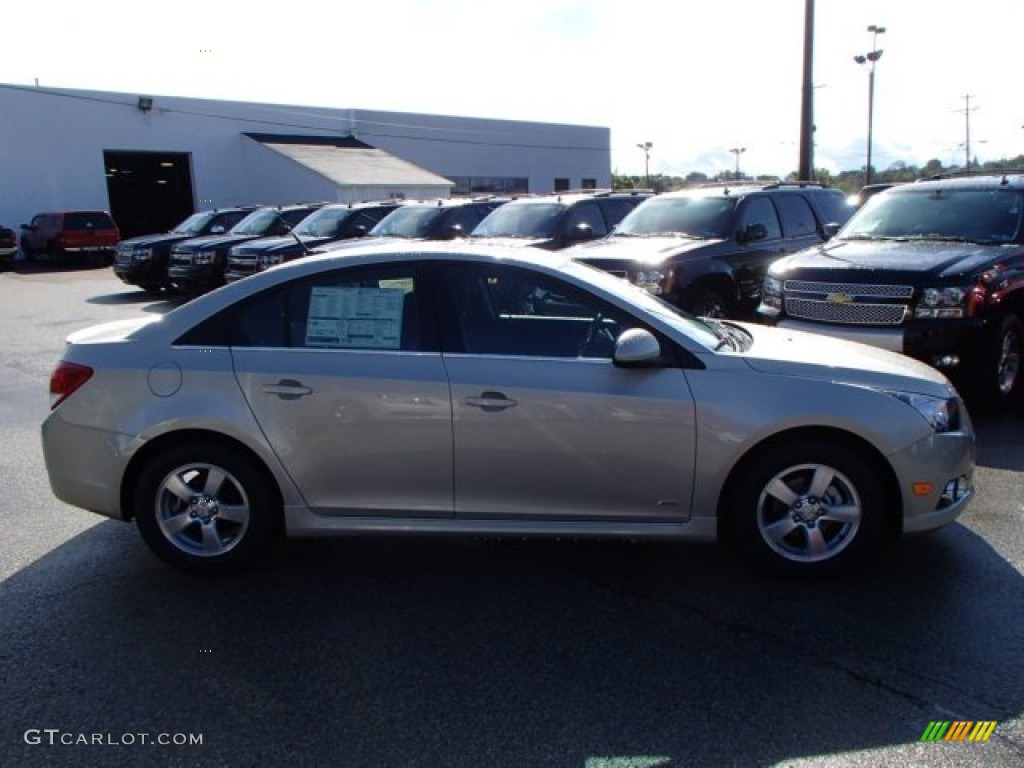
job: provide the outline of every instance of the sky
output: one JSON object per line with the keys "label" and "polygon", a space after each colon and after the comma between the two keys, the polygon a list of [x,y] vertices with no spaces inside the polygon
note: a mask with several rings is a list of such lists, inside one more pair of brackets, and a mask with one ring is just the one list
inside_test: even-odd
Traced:
{"label": "sky", "polygon": [[[114,0],[10,0],[4,4],[0,83],[339,108],[369,109],[605,126],[611,129],[612,172],[630,175],[644,174],[643,143],[650,142],[650,172],[678,176],[734,170],[738,154],[743,174],[785,175],[798,169],[805,0],[304,0],[297,4],[210,0],[161,3]],[[877,47],[883,51],[875,70],[873,166],[882,171],[894,163],[964,165],[969,128],[971,157],[983,162],[1024,155],[1024,95],[1019,85],[1022,0],[816,0],[814,30],[815,166],[835,173],[863,167],[866,157],[869,69],[853,60]],[[869,25],[886,28],[875,43]]]}

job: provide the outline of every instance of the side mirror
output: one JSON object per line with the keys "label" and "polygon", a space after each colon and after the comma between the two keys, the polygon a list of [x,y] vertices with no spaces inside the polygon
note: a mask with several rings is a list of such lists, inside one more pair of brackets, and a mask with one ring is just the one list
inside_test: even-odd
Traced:
{"label": "side mirror", "polygon": [[462,224],[455,223],[450,225],[449,225],[446,231],[446,237],[449,239],[455,239],[466,236]]}
{"label": "side mirror", "polygon": [[218,224],[211,227],[210,232],[212,234],[222,234],[226,231],[223,225]]}
{"label": "side mirror", "polygon": [[765,225],[760,223],[748,224],[741,230],[737,239],[741,243],[747,243],[762,240],[767,238],[767,229]]}
{"label": "side mirror", "polygon": [[660,361],[662,354],[660,344],[654,335],[645,329],[633,328],[623,332],[616,341],[613,356],[613,361],[615,365],[623,367],[642,367],[655,364]]}
{"label": "side mirror", "polygon": [[567,240],[574,243],[586,241],[594,239],[595,235],[591,226],[585,222],[581,222],[573,227],[568,233]]}
{"label": "side mirror", "polygon": [[35,231],[36,227],[30,224],[21,224],[20,227],[23,230]]}
{"label": "side mirror", "polygon": [[830,240],[837,234],[841,227],[840,223],[833,222],[823,225],[823,235],[825,240]]}
{"label": "side mirror", "polygon": [[352,227],[350,231],[353,238],[360,238],[365,237],[368,233],[368,228],[364,225],[360,224]]}

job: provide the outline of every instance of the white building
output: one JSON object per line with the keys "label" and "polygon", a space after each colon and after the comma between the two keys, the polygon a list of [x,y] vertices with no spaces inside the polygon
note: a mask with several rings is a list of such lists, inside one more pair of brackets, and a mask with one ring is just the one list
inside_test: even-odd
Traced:
{"label": "white building", "polygon": [[346,109],[259,104],[0,84],[0,224],[16,228],[37,212],[76,209],[110,210],[126,236],[165,230],[195,210],[249,203],[279,204],[313,200],[346,201],[395,197],[412,198],[447,197],[451,195],[544,193],[566,189],[611,187],[609,128]]}

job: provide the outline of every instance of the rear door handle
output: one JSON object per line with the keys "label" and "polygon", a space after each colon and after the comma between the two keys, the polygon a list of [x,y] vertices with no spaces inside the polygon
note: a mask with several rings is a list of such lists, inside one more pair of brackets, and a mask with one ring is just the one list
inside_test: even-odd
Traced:
{"label": "rear door handle", "polygon": [[281,380],[277,384],[263,385],[262,390],[265,394],[276,395],[284,399],[295,399],[312,393],[312,389],[295,380]]}
{"label": "rear door handle", "polygon": [[479,397],[468,397],[463,400],[465,405],[482,408],[485,411],[500,411],[517,405],[517,401],[506,397],[503,393],[491,391],[487,391],[482,393]]}

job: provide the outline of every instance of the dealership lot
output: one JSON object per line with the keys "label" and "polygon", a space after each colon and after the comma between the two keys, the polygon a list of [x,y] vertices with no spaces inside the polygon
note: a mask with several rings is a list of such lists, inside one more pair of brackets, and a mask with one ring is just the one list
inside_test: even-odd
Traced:
{"label": "dealership lot", "polygon": [[[875,765],[881,764],[1010,765],[1024,758],[1024,664],[1024,416],[978,417],[978,497],[958,523],[934,535],[904,541],[870,567],[821,585],[764,579],[707,546],[661,543],[423,538],[289,542],[271,565],[237,578],[202,581],[171,571],[143,549],[134,528],[61,505],[48,492],[37,427],[48,411],[46,383],[66,334],[89,324],[168,309],[176,303],[124,287],[108,269],[0,273],[0,315],[5,329],[0,382],[4,545],[0,551],[0,650],[6,678],[0,764],[204,764],[555,766],[648,766],[786,764]],[[998,721],[986,743],[920,743],[920,736],[936,720]],[[62,734],[105,734],[105,744],[33,744],[24,734],[31,729],[59,729]],[[123,735],[202,734],[202,745],[148,746]]]}

